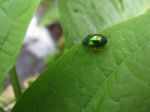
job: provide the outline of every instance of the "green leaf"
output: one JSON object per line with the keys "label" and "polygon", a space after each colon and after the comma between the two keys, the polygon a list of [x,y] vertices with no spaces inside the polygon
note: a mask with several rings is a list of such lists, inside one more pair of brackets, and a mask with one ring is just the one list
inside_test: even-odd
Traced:
{"label": "green leaf", "polygon": [[149,4],[150,0],[59,0],[60,16],[61,21],[64,31],[64,36],[66,41],[66,47],[71,47],[77,43],[78,43],[88,34],[93,33],[91,34],[96,33],[107,27],[130,18],[138,15],[144,12]]}
{"label": "green leaf", "polygon": [[138,17],[116,25],[109,28],[104,31],[106,35],[111,35],[111,37],[108,37],[108,42],[104,48],[100,50],[95,51],[94,49],[85,48],[80,44],[75,46],[52,64],[48,67],[33,85],[25,92],[21,98],[16,104],[12,112],[77,112],[150,112],[150,87],[149,89],[150,81],[150,43],[150,31],[149,33],[150,25],[150,14],[146,14]]}
{"label": "green leaf", "polygon": [[0,108],[0,112],[5,112],[1,107]]}
{"label": "green leaf", "polygon": [[34,12],[39,2],[39,0],[0,0],[0,39],[0,91],[2,88],[2,82],[4,78],[6,73],[8,73],[11,68],[15,62],[16,58],[22,43],[26,30]]}

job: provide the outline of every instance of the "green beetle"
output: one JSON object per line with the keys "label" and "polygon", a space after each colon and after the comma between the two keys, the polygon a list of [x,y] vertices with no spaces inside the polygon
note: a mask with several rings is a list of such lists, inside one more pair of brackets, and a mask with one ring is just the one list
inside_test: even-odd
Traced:
{"label": "green beetle", "polygon": [[89,47],[89,48],[93,48],[98,49],[104,47],[107,42],[107,37],[101,34],[90,34],[92,35],[88,35],[82,42],[83,45]]}

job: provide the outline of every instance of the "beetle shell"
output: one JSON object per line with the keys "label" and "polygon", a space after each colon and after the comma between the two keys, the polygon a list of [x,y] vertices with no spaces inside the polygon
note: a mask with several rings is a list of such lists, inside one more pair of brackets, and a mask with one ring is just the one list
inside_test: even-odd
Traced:
{"label": "beetle shell", "polygon": [[88,35],[82,42],[83,45],[91,48],[100,48],[104,46],[107,42],[107,39],[104,35],[100,34],[91,34],[93,35]]}

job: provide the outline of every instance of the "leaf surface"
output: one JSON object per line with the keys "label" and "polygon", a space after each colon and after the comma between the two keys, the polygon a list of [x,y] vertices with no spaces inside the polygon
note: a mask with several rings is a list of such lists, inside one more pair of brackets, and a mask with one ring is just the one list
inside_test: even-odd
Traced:
{"label": "leaf surface", "polygon": [[106,29],[104,33],[112,36],[108,38],[108,42],[104,48],[100,50],[91,49],[84,47],[80,44],[75,46],[56,61],[46,69],[34,84],[25,92],[21,98],[16,104],[12,112],[77,112],[150,112],[150,68],[150,31],[149,33],[150,25],[150,14],[145,14],[131,20],[126,21]]}
{"label": "leaf surface", "polygon": [[150,0],[59,0],[60,18],[63,28],[64,32],[65,42],[66,47],[69,48],[78,43],[87,35],[91,33],[91,34],[100,32],[101,31],[105,28],[106,28],[112,25],[128,19],[144,13],[147,8],[149,8]]}
{"label": "leaf surface", "polygon": [[5,76],[9,71],[14,64],[18,53],[22,43],[26,30],[36,8],[39,2],[39,0],[0,0],[0,39],[0,89],[2,89],[2,83]]}

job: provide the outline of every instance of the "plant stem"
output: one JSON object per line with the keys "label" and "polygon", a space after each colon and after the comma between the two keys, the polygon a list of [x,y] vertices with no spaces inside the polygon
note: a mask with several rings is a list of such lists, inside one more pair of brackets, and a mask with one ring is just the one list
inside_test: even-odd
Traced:
{"label": "plant stem", "polygon": [[10,73],[10,81],[12,85],[16,99],[17,101],[20,97],[22,93],[21,90],[21,89],[17,75],[15,66],[10,70],[9,75]]}

